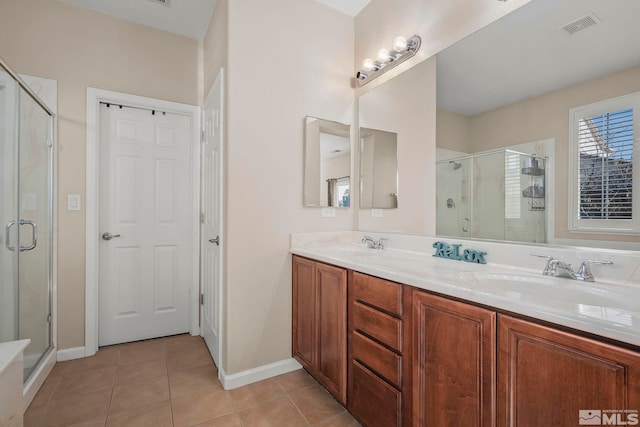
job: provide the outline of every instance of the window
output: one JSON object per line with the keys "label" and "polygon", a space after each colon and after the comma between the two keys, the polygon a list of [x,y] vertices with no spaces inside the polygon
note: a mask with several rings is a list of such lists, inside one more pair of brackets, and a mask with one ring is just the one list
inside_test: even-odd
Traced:
{"label": "window", "polygon": [[572,109],[570,113],[570,194],[570,231],[578,232],[623,233],[640,233],[640,174],[640,168],[633,168],[634,154],[639,145],[635,143],[640,107],[640,93],[629,95]]}
{"label": "window", "polygon": [[522,198],[521,185],[521,164],[520,160],[521,154],[507,151],[505,153],[505,219],[513,219],[517,220],[521,219],[521,202]]}

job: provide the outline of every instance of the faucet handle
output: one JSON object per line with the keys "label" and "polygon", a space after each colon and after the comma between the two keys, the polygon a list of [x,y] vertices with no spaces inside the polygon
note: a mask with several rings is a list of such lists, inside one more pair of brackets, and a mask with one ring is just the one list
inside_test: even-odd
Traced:
{"label": "faucet handle", "polygon": [[533,253],[529,255],[548,259],[545,267],[543,271],[543,275],[552,276],[554,276],[559,263],[559,261],[554,258],[554,257],[550,255],[540,254],[535,254]]}
{"label": "faucet handle", "polygon": [[538,254],[532,253],[531,256],[539,257],[548,259],[547,260],[546,270],[547,269],[549,268],[552,262],[557,261],[553,256],[549,255],[542,254]]}
{"label": "faucet handle", "polygon": [[611,261],[595,260],[587,259],[582,262],[583,265],[597,264],[608,265],[610,265],[614,263]]}
{"label": "faucet handle", "polygon": [[592,282],[595,280],[593,275],[590,270],[589,265],[593,264],[610,265],[614,263],[611,261],[607,261],[586,259],[582,263],[576,274],[579,280],[583,280],[585,281]]}
{"label": "faucet handle", "polygon": [[378,243],[378,249],[384,249],[385,242],[389,240],[388,238],[382,237],[383,238],[379,238]]}
{"label": "faucet handle", "polygon": [[532,256],[534,256],[549,259],[547,260],[552,260],[554,259],[553,256],[541,254],[537,254],[533,253],[529,255]]}

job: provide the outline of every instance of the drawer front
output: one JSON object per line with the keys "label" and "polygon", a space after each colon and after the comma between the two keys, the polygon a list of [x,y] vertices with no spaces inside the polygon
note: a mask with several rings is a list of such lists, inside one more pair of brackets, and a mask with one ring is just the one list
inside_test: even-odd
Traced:
{"label": "drawer front", "polygon": [[383,343],[402,353],[402,321],[394,317],[354,301],[352,308],[352,329],[359,331]]}
{"label": "drawer front", "polygon": [[356,272],[354,272],[352,289],[353,295],[353,299],[374,306],[397,316],[402,316],[403,312],[403,300],[402,295],[403,289],[402,285]]}
{"label": "drawer front", "polygon": [[352,386],[349,403],[349,409],[362,423],[368,427],[398,427],[402,425],[402,396],[400,392],[382,380],[356,361],[352,362]]}
{"label": "drawer front", "polygon": [[352,334],[352,357],[378,374],[397,387],[400,388],[402,384],[402,357],[385,347],[354,331]]}

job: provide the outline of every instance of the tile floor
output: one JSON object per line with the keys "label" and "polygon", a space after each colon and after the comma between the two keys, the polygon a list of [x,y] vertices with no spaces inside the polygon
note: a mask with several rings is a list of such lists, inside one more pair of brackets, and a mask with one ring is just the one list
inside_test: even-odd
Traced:
{"label": "tile floor", "polygon": [[94,357],[57,363],[25,414],[24,427],[73,426],[84,427],[103,426],[162,427],[166,426],[249,427],[275,426],[279,427],[296,426],[348,427],[360,425],[318,383],[303,370],[296,371],[229,391],[224,390],[217,378],[217,370],[202,339],[185,335],[169,337],[102,348]]}

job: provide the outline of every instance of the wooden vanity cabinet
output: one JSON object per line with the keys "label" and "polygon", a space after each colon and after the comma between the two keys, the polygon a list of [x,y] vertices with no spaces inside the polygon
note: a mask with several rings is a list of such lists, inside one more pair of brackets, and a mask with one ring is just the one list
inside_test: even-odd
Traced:
{"label": "wooden vanity cabinet", "polygon": [[344,269],[296,256],[293,256],[293,287],[292,350],[293,356],[320,383],[342,404],[346,404],[347,348],[346,328],[347,273]]}
{"label": "wooden vanity cabinet", "polygon": [[549,326],[515,317],[469,303],[462,302],[382,279],[295,256],[293,260],[293,356],[366,427],[471,426],[526,427],[579,425],[580,411],[602,410],[602,425],[634,425],[637,415],[611,411],[640,410],[640,352],[618,346]]}
{"label": "wooden vanity cabinet", "polygon": [[413,362],[412,366],[413,382],[412,394],[413,404],[413,426],[466,426],[495,426],[496,362],[496,312],[413,289]]}
{"label": "wooden vanity cabinet", "polygon": [[349,411],[366,427],[397,427],[410,425],[410,377],[407,373],[410,368],[410,329],[404,321],[406,316],[405,303],[405,286],[356,272],[349,272],[348,289],[348,342],[349,346],[348,361],[348,386],[347,403]]}
{"label": "wooden vanity cabinet", "polygon": [[[505,315],[499,315],[498,328],[499,343],[498,400],[498,426],[570,426],[579,425],[579,410],[640,410],[640,353]],[[602,420],[599,424],[625,425],[627,415],[608,412],[606,417],[615,417],[614,422]]]}

